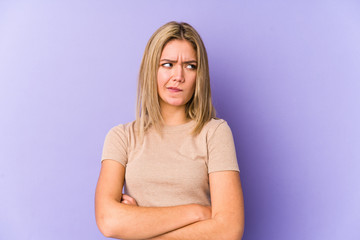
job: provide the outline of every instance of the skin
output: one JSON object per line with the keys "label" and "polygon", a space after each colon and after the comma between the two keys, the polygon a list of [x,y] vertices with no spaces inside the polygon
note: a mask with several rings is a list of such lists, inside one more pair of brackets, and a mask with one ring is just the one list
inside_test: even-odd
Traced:
{"label": "skin", "polygon": [[[165,45],[160,58],[160,65],[157,76],[158,91],[162,116],[166,125],[177,125],[188,122],[190,120],[186,118],[185,111],[185,104],[190,100],[193,95],[195,90],[197,60],[196,53],[191,44],[191,43],[185,40],[173,40]],[[182,90],[178,92],[174,92],[168,89],[168,87],[176,87]]]}
{"label": "skin", "polygon": [[[239,176],[238,176],[237,172],[231,171],[225,171],[219,172],[210,173],[209,177],[211,193],[212,207],[213,212],[211,218],[200,221],[186,226],[148,239],[155,240],[216,240],[220,239],[229,240],[239,240],[242,238],[244,229],[244,214],[243,195]],[[125,198],[129,205],[137,206],[136,200],[127,195],[126,194]]]}
{"label": "skin", "polygon": [[[238,240],[242,238],[244,227],[244,213],[243,196],[239,174],[235,171],[222,171],[210,173],[209,178],[211,201],[211,207],[194,204],[183,205],[171,207],[142,207],[137,205],[136,199],[121,192],[124,184],[125,170],[124,166],[111,159],[103,160],[95,195],[95,215],[97,224],[101,232],[107,237],[126,239],[177,240],[182,239],[191,240],[214,239]],[[196,81],[196,53],[191,44],[184,40],[171,40],[164,48],[160,60],[157,83],[162,116],[166,125],[178,125],[188,122],[185,113],[185,105],[191,98],[194,93]],[[183,91],[177,92],[171,92],[167,87],[177,87]]]}
{"label": "skin", "polygon": [[[95,193],[95,216],[98,227],[104,236],[109,237],[123,239],[148,239],[185,226],[195,222],[211,218],[211,208],[196,204],[192,204],[169,207],[141,207],[137,206],[136,201],[123,198],[122,191],[125,174],[125,167],[116,161],[108,159],[103,161]],[[141,231],[137,228],[141,225]]]}

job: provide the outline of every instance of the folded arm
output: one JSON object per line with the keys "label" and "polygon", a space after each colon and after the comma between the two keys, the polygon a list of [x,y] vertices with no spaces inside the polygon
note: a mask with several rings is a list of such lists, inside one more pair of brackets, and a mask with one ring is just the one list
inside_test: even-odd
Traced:
{"label": "folded arm", "polygon": [[240,240],[242,237],[244,229],[244,210],[242,189],[238,172],[234,171],[224,171],[218,172],[210,173],[209,180],[210,178],[210,184],[212,208],[212,216],[209,220],[200,221],[153,238],[151,240],[223,240]]}
{"label": "folded arm", "polygon": [[[140,207],[127,204],[121,202],[125,171],[125,167],[116,161],[108,160],[103,160],[101,170],[96,189],[95,198],[95,215],[97,224],[101,232],[107,237],[127,239],[146,239],[169,232],[199,221],[207,219],[211,217],[211,212],[210,208],[196,204],[183,205],[171,207]],[[141,231],[137,230],[141,225]]]}

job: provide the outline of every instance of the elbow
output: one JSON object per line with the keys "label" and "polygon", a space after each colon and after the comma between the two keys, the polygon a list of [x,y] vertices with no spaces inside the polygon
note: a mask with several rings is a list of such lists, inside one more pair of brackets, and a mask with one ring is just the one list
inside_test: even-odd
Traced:
{"label": "elbow", "polygon": [[114,237],[113,236],[113,232],[110,227],[109,224],[108,224],[104,221],[106,220],[97,222],[98,227],[100,231],[103,235],[104,236],[108,238]]}
{"label": "elbow", "polygon": [[122,230],[119,226],[121,226],[121,224],[115,224],[115,219],[110,216],[112,215],[101,213],[99,213],[97,217],[96,215],[96,223],[100,231],[103,235],[104,236],[108,238],[122,238],[121,234]]}
{"label": "elbow", "polygon": [[98,227],[98,228],[103,235],[108,238],[111,238],[113,234],[113,232],[110,221],[109,220],[104,214],[99,215],[101,216],[96,217],[96,223]]}
{"label": "elbow", "polygon": [[228,225],[229,227],[227,232],[229,233],[228,238],[225,239],[237,240],[241,240],[243,236],[244,230],[244,221],[239,219],[232,221],[231,224]]}
{"label": "elbow", "polygon": [[95,202],[95,218],[97,226],[99,230],[105,237],[110,238],[124,238],[125,228],[126,228],[125,224],[126,222],[123,217],[118,217],[125,215],[121,209],[122,204],[119,204],[118,202],[111,199],[98,198]]}
{"label": "elbow", "polygon": [[241,240],[243,236],[244,228],[237,226],[238,227],[234,226],[233,227],[232,229],[228,229],[228,230],[225,235],[224,238],[224,239],[229,240]]}
{"label": "elbow", "polygon": [[241,240],[243,236],[244,231],[244,227],[243,226],[239,226],[234,232],[234,235],[232,239],[237,240]]}
{"label": "elbow", "polygon": [[216,221],[220,224],[218,226],[222,229],[220,236],[216,239],[233,240],[241,240],[243,236],[244,230],[244,223],[243,219],[238,219],[231,217],[218,217]]}

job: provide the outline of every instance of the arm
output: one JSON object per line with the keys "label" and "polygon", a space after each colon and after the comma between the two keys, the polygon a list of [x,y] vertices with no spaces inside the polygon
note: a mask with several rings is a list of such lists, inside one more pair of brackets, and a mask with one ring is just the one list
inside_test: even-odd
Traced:
{"label": "arm", "polygon": [[[187,225],[210,217],[210,209],[201,205],[193,204],[170,207],[140,207],[121,203],[122,191],[125,173],[125,167],[116,161],[108,160],[103,160],[95,194],[95,215],[97,224],[101,232],[107,237],[127,239],[142,239],[149,238],[183,227]],[[141,231],[138,230],[141,225]]]}
{"label": "arm", "polygon": [[217,240],[240,240],[242,237],[244,229],[244,210],[242,189],[238,172],[234,171],[222,171],[218,172],[210,173],[210,186],[212,206],[212,218],[204,221],[197,222],[151,239],[154,240],[208,240],[212,239]]}

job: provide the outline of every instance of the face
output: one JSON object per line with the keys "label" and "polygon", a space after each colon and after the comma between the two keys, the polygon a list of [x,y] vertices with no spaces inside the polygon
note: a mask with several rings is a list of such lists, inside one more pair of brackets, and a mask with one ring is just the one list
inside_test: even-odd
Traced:
{"label": "face", "polygon": [[190,42],[185,40],[172,40],[166,44],[162,52],[160,59],[160,63],[157,76],[158,91],[160,106],[163,109],[170,106],[175,107],[185,108],[185,104],[189,101],[194,94],[197,68],[196,53]]}

